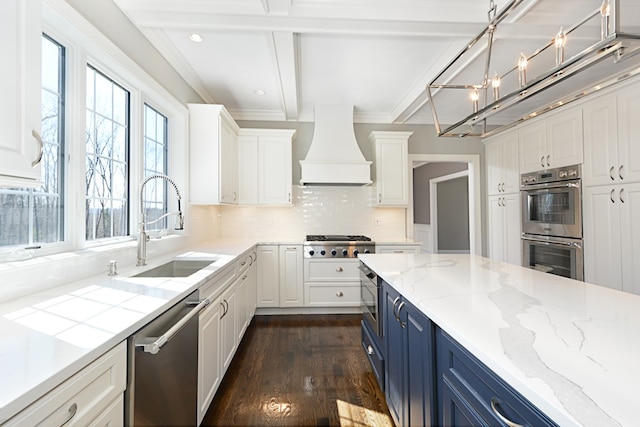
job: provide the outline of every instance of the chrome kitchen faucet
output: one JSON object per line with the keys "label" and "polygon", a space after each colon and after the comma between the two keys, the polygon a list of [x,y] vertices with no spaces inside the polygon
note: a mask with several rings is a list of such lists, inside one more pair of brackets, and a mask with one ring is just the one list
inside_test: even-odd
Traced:
{"label": "chrome kitchen faucet", "polygon": [[[140,221],[137,250],[137,266],[141,266],[146,265],[146,245],[149,240],[146,230],[146,226],[153,224],[171,215],[177,215],[177,218],[175,230],[184,230],[184,218],[181,209],[181,196],[177,186],[173,180],[167,176],[162,174],[158,174],[147,177],[140,186]],[[177,195],[178,212],[165,214],[154,220],[149,222],[145,222],[145,217],[143,200],[144,188],[147,183],[154,179],[162,179],[170,183],[173,187]]]}

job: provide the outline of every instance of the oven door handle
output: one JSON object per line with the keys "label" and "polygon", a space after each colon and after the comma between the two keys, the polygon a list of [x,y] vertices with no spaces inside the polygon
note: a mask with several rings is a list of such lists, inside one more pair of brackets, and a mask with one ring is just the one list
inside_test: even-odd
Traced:
{"label": "oven door handle", "polygon": [[565,188],[580,188],[580,183],[577,181],[571,181],[573,182],[557,183],[559,182],[525,185],[521,186],[521,190],[525,191],[532,190],[546,189]]}
{"label": "oven door handle", "polygon": [[577,242],[571,242],[556,240],[551,240],[541,239],[529,236],[524,236],[523,234],[522,239],[526,241],[530,241],[547,245],[559,245],[581,249],[582,247],[581,243]]}

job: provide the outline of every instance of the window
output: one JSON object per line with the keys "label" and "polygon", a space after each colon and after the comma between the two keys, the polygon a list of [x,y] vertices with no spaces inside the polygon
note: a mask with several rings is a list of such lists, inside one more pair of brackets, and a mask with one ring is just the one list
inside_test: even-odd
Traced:
{"label": "window", "polygon": [[[169,119],[145,103],[144,108],[144,178],[154,175],[160,174],[167,175],[167,125]],[[155,179],[146,184],[143,196],[143,203],[146,223],[152,222],[167,213],[167,181],[160,179]],[[167,217],[147,227],[148,230],[161,230],[167,228]]]}
{"label": "window", "polygon": [[63,213],[64,203],[63,191],[64,187],[64,148],[65,62],[65,48],[48,36],[42,35],[42,95],[41,112],[42,118],[41,133],[44,145],[42,165],[42,187],[35,189],[0,189],[0,246],[35,245],[64,241],[64,217]]}
{"label": "window", "polygon": [[129,92],[91,66],[87,66],[86,133],[86,142],[85,219],[86,223],[85,234],[86,240],[92,240],[129,235],[129,182]]}

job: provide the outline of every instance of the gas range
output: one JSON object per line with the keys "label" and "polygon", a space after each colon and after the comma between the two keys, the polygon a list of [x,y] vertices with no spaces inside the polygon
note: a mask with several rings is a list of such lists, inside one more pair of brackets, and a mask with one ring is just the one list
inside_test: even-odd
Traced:
{"label": "gas range", "polygon": [[359,253],[375,253],[375,244],[369,237],[360,235],[307,235],[304,244],[304,258],[356,258]]}

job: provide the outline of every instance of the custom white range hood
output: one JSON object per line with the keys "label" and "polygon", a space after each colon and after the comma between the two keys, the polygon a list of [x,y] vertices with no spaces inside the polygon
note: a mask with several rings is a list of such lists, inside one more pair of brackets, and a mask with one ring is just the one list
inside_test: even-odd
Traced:
{"label": "custom white range hood", "polygon": [[364,185],[371,184],[370,171],[371,161],[367,161],[360,150],[355,135],[353,125],[353,105],[316,105],[314,109],[315,122],[314,133],[311,145],[305,159],[300,161],[301,171],[300,185]]}

